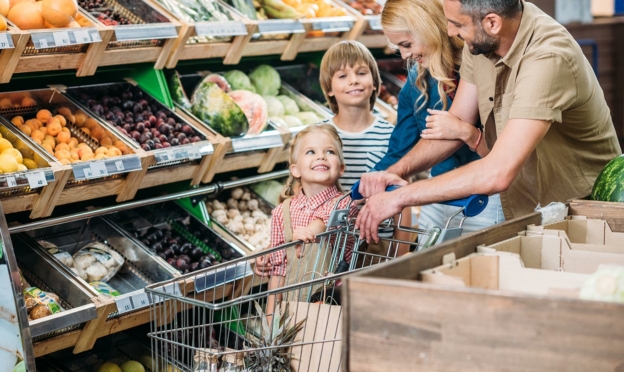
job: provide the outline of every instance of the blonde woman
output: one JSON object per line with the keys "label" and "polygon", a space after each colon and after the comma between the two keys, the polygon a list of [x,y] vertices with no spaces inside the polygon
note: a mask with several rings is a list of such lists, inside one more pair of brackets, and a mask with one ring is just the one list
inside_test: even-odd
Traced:
{"label": "blonde woman", "polygon": [[[431,169],[431,177],[442,174],[480,158],[489,152],[479,128],[463,122],[446,112],[451,104],[460,79],[459,70],[463,45],[463,41],[456,37],[449,37],[447,33],[447,24],[441,0],[387,0],[382,13],[381,22],[384,32],[391,45],[398,49],[403,59],[407,62],[409,73],[407,82],[399,94],[398,119],[390,140],[387,154],[377,163],[373,170],[384,171],[401,159],[421,138],[441,140],[462,140],[465,144],[457,151]],[[479,216],[468,219],[464,224],[464,232],[472,232],[504,221],[499,194],[490,197],[489,205]],[[456,212],[458,208],[439,204],[422,206],[419,222],[420,227],[433,226],[444,227],[448,218]],[[441,115],[445,120],[429,121],[429,114]]]}

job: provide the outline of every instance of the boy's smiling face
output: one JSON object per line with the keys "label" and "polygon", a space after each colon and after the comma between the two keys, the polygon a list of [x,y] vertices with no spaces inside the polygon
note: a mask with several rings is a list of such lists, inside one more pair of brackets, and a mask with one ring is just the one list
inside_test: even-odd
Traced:
{"label": "boy's smiling face", "polygon": [[353,66],[343,66],[340,70],[336,71],[332,77],[331,84],[331,90],[328,95],[335,98],[339,106],[351,106],[362,107],[369,110],[370,99],[374,89],[373,77],[370,69],[367,64],[357,63]]}

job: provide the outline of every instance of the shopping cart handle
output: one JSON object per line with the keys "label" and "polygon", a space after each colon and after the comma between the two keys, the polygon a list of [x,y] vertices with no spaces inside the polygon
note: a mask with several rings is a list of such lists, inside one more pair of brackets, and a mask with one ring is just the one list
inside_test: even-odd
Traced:
{"label": "shopping cart handle", "polygon": [[474,217],[480,214],[486,207],[489,199],[487,195],[482,195],[476,194],[463,199],[458,199],[444,202],[440,203],[442,204],[459,207],[464,207],[463,214],[467,217]]}
{"label": "shopping cart handle", "polygon": [[[352,187],[351,192],[351,196],[352,200],[360,200],[364,198],[360,193],[359,190],[360,181],[357,181]],[[395,185],[391,185],[386,188],[386,192],[394,191],[395,190],[401,187],[396,185]]]}

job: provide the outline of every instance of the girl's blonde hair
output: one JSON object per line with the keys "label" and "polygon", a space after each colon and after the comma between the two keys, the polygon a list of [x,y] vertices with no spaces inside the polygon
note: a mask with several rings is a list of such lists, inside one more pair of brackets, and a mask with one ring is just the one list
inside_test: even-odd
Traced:
{"label": "girl's blonde hair", "polygon": [[372,111],[380,88],[381,80],[377,63],[368,48],[358,41],[346,40],[338,43],[329,48],[322,58],[320,69],[320,84],[326,99],[328,101],[330,108],[334,114],[338,114],[339,108],[335,98],[327,94],[332,91],[332,78],[336,72],[344,68],[345,66],[352,67],[358,64],[367,65],[372,74],[374,90],[370,98],[370,110]]}
{"label": "girl's blonde hair", "polygon": [[[321,123],[309,125],[298,133],[292,140],[290,144],[289,165],[296,164],[299,146],[303,138],[310,133],[325,133],[331,137],[337,150],[337,154],[341,165],[345,164],[344,158],[342,150],[343,144],[336,129],[333,125]],[[285,200],[295,195],[301,187],[301,181],[299,178],[295,178],[291,173],[280,195],[279,202],[281,203]],[[337,179],[335,185],[340,192],[343,192],[339,179]]]}
{"label": "girl's blonde hair", "polygon": [[[418,64],[418,76],[415,82],[416,88],[422,92],[423,101],[419,103],[420,99],[416,102],[415,111],[419,110],[430,100],[427,91],[426,69],[431,75],[438,83],[438,91],[445,111],[448,107],[448,94],[456,90],[457,86],[454,80],[454,76],[461,61],[463,41],[457,37],[449,37],[447,32],[447,20],[444,14],[442,0],[388,0],[385,4],[382,12],[381,23],[384,30],[395,33],[407,32],[415,39],[427,46],[429,50],[429,65],[427,69]],[[414,61],[408,61],[408,68],[410,69]]]}

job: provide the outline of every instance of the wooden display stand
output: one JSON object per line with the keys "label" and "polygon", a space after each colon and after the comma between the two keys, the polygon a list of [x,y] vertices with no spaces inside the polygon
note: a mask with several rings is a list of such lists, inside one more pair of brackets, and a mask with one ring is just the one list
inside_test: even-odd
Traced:
{"label": "wooden display stand", "polygon": [[[409,255],[386,265],[382,265],[346,279],[343,291],[344,329],[343,366],[350,371],[406,370],[441,371],[459,370],[466,371],[497,371],[503,369],[511,371],[539,370],[550,371],[560,368],[571,368],[581,370],[614,370],[624,362],[624,317],[623,304],[583,300],[557,295],[542,296],[499,290],[488,290],[427,284],[418,281],[420,272],[440,265],[450,253],[460,258],[475,252],[478,245],[489,245],[514,237],[528,225],[541,223],[541,214],[535,213],[442,244],[432,249]],[[606,218],[614,231],[624,231],[624,206],[620,203],[607,203],[575,200],[570,202],[570,214],[579,214],[592,218]],[[384,311],[378,311],[380,301],[384,302]]]}

